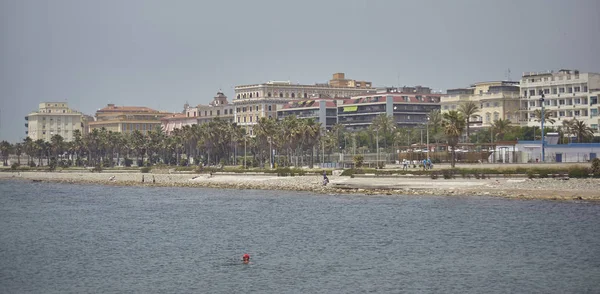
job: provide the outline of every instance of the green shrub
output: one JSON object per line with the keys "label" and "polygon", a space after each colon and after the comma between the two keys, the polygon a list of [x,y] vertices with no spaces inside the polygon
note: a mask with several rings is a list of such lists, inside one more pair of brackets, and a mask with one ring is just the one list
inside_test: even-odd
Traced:
{"label": "green shrub", "polygon": [[549,171],[546,169],[540,169],[539,168],[538,173],[539,178],[548,178],[549,174]]}
{"label": "green shrub", "polygon": [[140,170],[141,173],[149,173],[151,171],[151,167],[141,167]]}
{"label": "green shrub", "polygon": [[33,168],[37,166],[34,161],[31,161],[28,163],[30,168],[31,166]]}
{"label": "green shrub", "polygon": [[364,157],[361,155],[357,155],[353,157],[354,167],[357,168],[361,168],[363,165],[364,161]]}
{"label": "green shrub", "polygon": [[125,159],[124,157],[124,163],[125,167],[131,167],[133,163],[133,160],[131,159],[126,157]]}
{"label": "green shrub", "polygon": [[430,178],[433,179],[438,179],[439,175],[439,172],[435,171],[437,172],[431,172],[430,174]]}
{"label": "green shrub", "polygon": [[528,178],[531,179],[536,178],[536,175],[533,170],[528,170],[526,173]]}
{"label": "green shrub", "polygon": [[590,172],[592,173],[593,177],[600,177],[600,159],[598,158],[594,158],[591,163],[592,163],[591,166]]}
{"label": "green shrub", "polygon": [[444,169],[443,171],[442,169],[442,174],[444,179],[450,179],[454,178],[454,175],[455,171],[451,169]]}
{"label": "green shrub", "polygon": [[102,172],[102,168],[101,164],[97,164],[94,168],[89,171],[94,172],[98,172],[98,173]]}
{"label": "green shrub", "polygon": [[17,163],[13,163],[11,166],[11,170],[15,170],[19,168],[20,165]]}
{"label": "green shrub", "polygon": [[568,173],[569,177],[574,178],[585,178],[589,177],[590,171],[590,169],[583,167],[571,167]]}

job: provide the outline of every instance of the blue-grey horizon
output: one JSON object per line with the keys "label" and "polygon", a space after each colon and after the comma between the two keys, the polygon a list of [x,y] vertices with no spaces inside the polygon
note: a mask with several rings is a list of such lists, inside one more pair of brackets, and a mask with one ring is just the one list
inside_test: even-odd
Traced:
{"label": "blue-grey horizon", "polygon": [[438,1],[330,0],[283,1],[269,0],[245,1],[187,1],[131,0],[127,1],[27,0],[0,0],[0,140],[19,141],[25,137],[24,117],[44,101],[67,101],[71,107],[89,115],[110,103],[121,105],[144,106],[165,111],[180,112],[184,103],[207,104],[220,89],[232,100],[235,85],[260,83],[272,80],[285,80],[308,84],[328,81],[334,72],[344,72],[348,78],[371,81],[377,86],[423,85],[436,90],[464,87],[478,81],[520,79],[522,72],[554,70],[565,68],[589,72],[600,72],[600,39],[596,37],[600,29],[600,2],[596,0],[551,1],[537,0],[478,1],[474,0]]}

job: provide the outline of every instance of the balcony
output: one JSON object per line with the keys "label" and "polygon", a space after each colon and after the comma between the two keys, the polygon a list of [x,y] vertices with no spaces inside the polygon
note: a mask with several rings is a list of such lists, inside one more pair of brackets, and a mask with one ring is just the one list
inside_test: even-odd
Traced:
{"label": "balcony", "polygon": [[29,116],[25,116],[25,119],[27,122],[29,118],[27,117]]}
{"label": "balcony", "polygon": [[26,126],[24,127],[28,127],[28,123],[23,124]]}

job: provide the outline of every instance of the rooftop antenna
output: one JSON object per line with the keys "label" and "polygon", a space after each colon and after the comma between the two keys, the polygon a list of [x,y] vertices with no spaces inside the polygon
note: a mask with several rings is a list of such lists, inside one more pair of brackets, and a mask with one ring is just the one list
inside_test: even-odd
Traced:
{"label": "rooftop antenna", "polygon": [[511,79],[511,72],[510,68],[508,68],[506,73],[506,77],[507,81],[510,81]]}

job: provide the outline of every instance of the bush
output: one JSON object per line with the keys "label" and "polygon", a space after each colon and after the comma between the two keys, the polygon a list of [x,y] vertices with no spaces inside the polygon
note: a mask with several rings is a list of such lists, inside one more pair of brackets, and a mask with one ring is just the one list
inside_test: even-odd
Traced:
{"label": "bush", "polygon": [[454,178],[454,175],[455,171],[450,169],[444,169],[446,170],[442,170],[442,174],[444,179],[450,179]]}
{"label": "bush", "polygon": [[19,168],[20,165],[17,163],[13,163],[11,166],[11,170],[15,170]]}
{"label": "bush", "polygon": [[590,169],[582,167],[571,167],[568,173],[569,177],[574,178],[585,178],[589,177],[590,171]]}
{"label": "bush", "polygon": [[34,161],[31,161],[28,163],[30,168],[31,166],[32,168],[37,166]]}
{"label": "bush", "polygon": [[528,178],[531,179],[536,178],[536,174],[531,170],[528,170],[527,173],[526,172]]}
{"label": "bush", "polygon": [[98,172],[98,173],[102,172],[102,166],[99,164],[97,164],[94,168],[89,171],[94,172]]}
{"label": "bush", "polygon": [[600,160],[599,158],[595,158],[592,160],[591,169],[592,170],[590,170],[594,178],[595,177],[600,177]]}
{"label": "bush", "polygon": [[149,173],[151,171],[151,167],[141,167],[140,170],[141,173]]}
{"label": "bush", "polygon": [[438,179],[439,175],[439,172],[431,172],[430,175],[431,179]]}
{"label": "bush", "polygon": [[379,169],[383,169],[385,166],[385,162],[381,161],[380,160],[377,164],[377,168]]}
{"label": "bush", "polygon": [[138,167],[142,167],[144,164],[144,162],[140,159],[137,160],[137,165]]}
{"label": "bush", "polygon": [[102,167],[107,168],[111,167],[112,165],[112,160],[111,160],[108,158],[104,158],[102,161]]}
{"label": "bush", "polygon": [[188,160],[186,159],[180,159],[179,163],[180,164],[178,165],[183,167],[188,166]]}
{"label": "bush", "polygon": [[541,178],[548,178],[549,174],[548,170],[544,169],[539,169],[538,174],[540,179]]}
{"label": "bush", "polygon": [[361,168],[363,165],[364,161],[364,157],[361,155],[357,155],[353,157],[354,165],[355,168]]}
{"label": "bush", "polygon": [[131,167],[132,163],[133,165],[133,160],[129,158],[125,157],[124,159],[124,163],[125,167]]}

